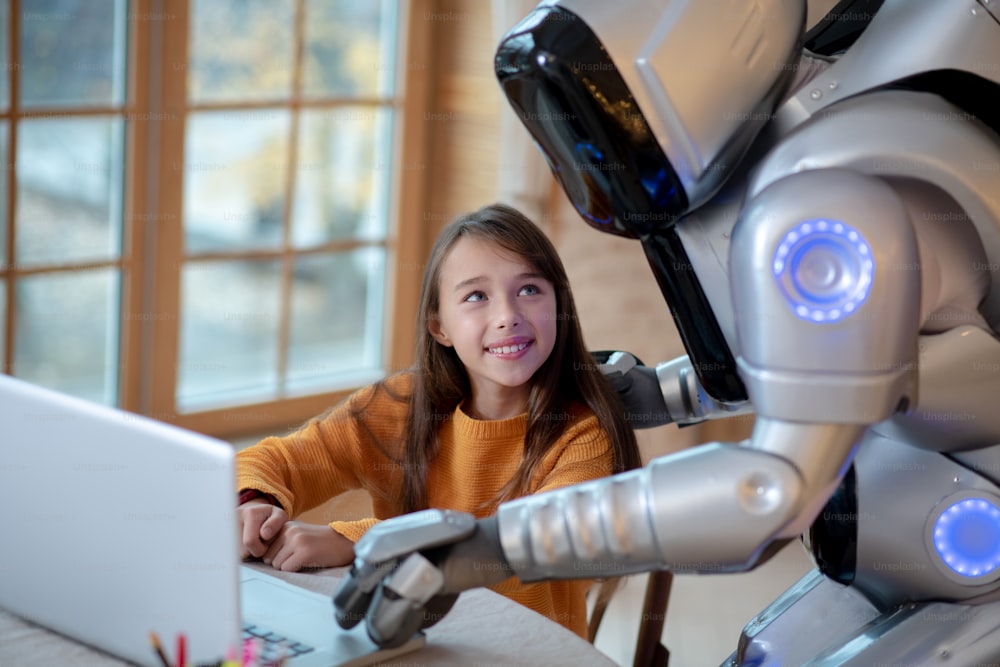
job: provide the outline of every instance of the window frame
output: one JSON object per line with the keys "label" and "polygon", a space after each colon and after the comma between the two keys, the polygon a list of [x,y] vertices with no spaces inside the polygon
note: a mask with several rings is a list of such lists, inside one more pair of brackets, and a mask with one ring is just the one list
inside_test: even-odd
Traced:
{"label": "window frame", "polygon": [[[147,173],[135,156],[147,154],[146,137],[137,119],[142,111],[136,101],[143,98],[144,79],[138,73],[148,71],[148,29],[126,1],[122,5],[126,12],[125,23],[128,37],[125,43],[125,96],[121,102],[97,105],[81,104],[71,108],[37,106],[26,109],[20,104],[21,40],[20,20],[23,5],[17,0],[8,0],[7,48],[9,105],[3,113],[8,125],[5,185],[5,250],[0,259],[0,278],[4,279],[3,347],[0,351],[0,372],[13,373],[16,338],[16,282],[27,276],[64,273],[95,268],[116,268],[119,272],[119,302],[117,342],[116,394],[119,407],[136,411],[138,390],[135,371],[138,365],[138,339],[134,322],[127,320],[123,313],[136,311],[141,296],[137,287],[144,282],[144,262],[135,260],[140,256],[137,251],[143,244],[143,229],[129,224],[134,218],[134,211],[143,208],[146,188],[138,188],[135,184],[146,181]],[[62,117],[81,118],[107,115],[122,119],[122,223],[119,258],[79,262],[50,261],[35,267],[25,267],[13,259],[16,247],[16,217],[18,202],[16,159],[18,147],[18,123],[35,118]]]}
{"label": "window frame", "polygon": [[[96,263],[119,268],[120,302],[118,315],[117,382],[118,407],[196,431],[224,438],[272,432],[294,426],[330,407],[356,388],[193,412],[178,412],[176,399],[179,353],[181,269],[184,260],[183,197],[184,159],[185,111],[199,109],[186,100],[186,77],[189,0],[131,0],[122,4],[126,13],[125,98],[119,103],[79,111],[80,115],[111,113],[123,118],[122,233],[120,258]],[[424,170],[404,170],[401,165],[426,163],[430,142],[424,117],[430,101],[434,23],[423,19],[433,10],[433,0],[400,0],[396,57],[396,83],[391,105],[394,112],[384,289],[383,369],[387,375],[412,365],[419,283],[409,268],[422,266],[430,223],[418,212],[426,210],[429,174]],[[5,232],[7,249],[0,261],[0,277],[4,278],[5,306],[3,346],[0,352],[4,372],[11,373],[15,341],[16,279],[38,270],[7,262],[14,254],[17,173],[10,167],[6,175],[8,225]],[[45,109],[21,109],[15,96],[19,92],[20,1],[9,0],[8,53],[11,104],[5,115],[9,120],[8,162],[13,164],[17,149],[16,125],[20,120],[53,112]],[[296,110],[307,105],[293,99],[281,105]],[[305,0],[294,0],[297,18],[302,16]]]}
{"label": "window frame", "polygon": [[[161,42],[160,69],[159,85],[145,91],[150,118],[164,118],[150,137],[161,150],[147,150],[148,161],[157,162],[156,193],[147,193],[144,237],[147,257],[155,257],[154,280],[147,280],[143,312],[166,315],[131,323],[145,330],[140,339],[150,341],[138,355],[141,360],[130,382],[140,388],[137,411],[182,427],[220,437],[256,434],[292,426],[320,413],[350,393],[355,388],[180,414],[175,402],[179,348],[180,279],[184,253],[183,224],[183,169],[172,169],[169,165],[184,165],[184,112],[200,108],[186,103],[186,75],[189,1],[172,0],[157,3],[172,19],[146,26],[162,35],[151,34],[152,42]],[[415,265],[422,253],[422,222],[409,212],[423,210],[425,193],[423,174],[403,174],[400,165],[420,161],[427,147],[422,113],[427,104],[429,68],[409,68],[407,62],[427,62],[430,46],[428,22],[418,20],[426,3],[422,0],[401,0],[398,20],[401,39],[396,53],[396,85],[391,106],[394,110],[392,166],[388,209],[390,220],[386,241],[385,320],[388,335],[383,337],[383,367],[387,375],[412,364],[415,308],[420,285],[394,268]],[[297,34],[301,34],[302,0],[296,0]],[[309,105],[293,99],[286,105],[294,111]],[[239,108],[254,109],[250,103]]]}

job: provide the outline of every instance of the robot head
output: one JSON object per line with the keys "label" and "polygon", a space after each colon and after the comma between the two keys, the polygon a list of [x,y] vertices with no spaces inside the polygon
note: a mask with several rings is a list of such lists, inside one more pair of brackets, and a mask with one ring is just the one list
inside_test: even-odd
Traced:
{"label": "robot head", "polygon": [[496,53],[495,70],[505,94],[546,157],[551,168],[577,210],[594,227],[620,235],[641,237],[673,223],[678,217],[705,202],[720,187],[771,114],[794,75],[805,25],[806,0],[629,0],[552,0],[544,2],[505,35]]}

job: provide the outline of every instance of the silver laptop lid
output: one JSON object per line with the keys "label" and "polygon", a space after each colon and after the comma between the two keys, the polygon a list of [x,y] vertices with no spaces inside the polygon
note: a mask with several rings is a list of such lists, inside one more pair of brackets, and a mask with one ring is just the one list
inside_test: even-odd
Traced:
{"label": "silver laptop lid", "polygon": [[186,635],[190,662],[217,661],[240,642],[238,537],[234,518],[235,500],[234,451],[226,443],[138,416],[60,394],[0,374],[0,507],[4,508],[0,557],[0,606],[25,618],[142,665],[159,666],[148,640],[153,631],[169,646],[180,631]]}

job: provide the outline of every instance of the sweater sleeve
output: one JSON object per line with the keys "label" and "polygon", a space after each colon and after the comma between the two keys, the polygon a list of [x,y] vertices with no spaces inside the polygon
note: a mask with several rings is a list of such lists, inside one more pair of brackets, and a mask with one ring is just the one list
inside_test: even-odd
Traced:
{"label": "sweater sleeve", "polygon": [[348,521],[335,521],[328,524],[331,528],[353,542],[357,542],[362,537],[366,531],[381,521],[375,518],[365,518],[363,519]]}
{"label": "sweater sleeve", "polygon": [[543,492],[610,475],[613,469],[613,454],[610,439],[593,415],[589,415],[568,428],[558,444],[543,461],[537,477],[539,481],[535,492]]}
{"label": "sweater sleeve", "polygon": [[274,496],[292,518],[350,489],[363,488],[367,489],[384,488],[397,482],[391,478],[399,466],[392,461],[384,448],[385,444],[394,442],[404,427],[407,401],[377,385],[359,391],[325,415],[312,419],[296,432],[284,437],[270,437],[237,453],[237,490],[252,489]]}

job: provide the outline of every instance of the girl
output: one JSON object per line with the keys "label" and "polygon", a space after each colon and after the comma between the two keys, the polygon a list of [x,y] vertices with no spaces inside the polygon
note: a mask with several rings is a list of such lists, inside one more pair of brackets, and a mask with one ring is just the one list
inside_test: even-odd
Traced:
{"label": "girl", "polygon": [[[500,501],[576,483],[640,466],[639,452],[622,404],[586,349],[564,268],[552,244],[532,222],[509,206],[495,204],[459,217],[444,229],[435,243],[422,282],[415,367],[361,390],[288,437],[266,439],[238,453],[239,518],[243,557],[257,557],[281,570],[348,565],[353,560],[353,543],[378,520],[431,507],[464,511],[479,517],[491,515]],[[561,581],[524,585],[512,579],[493,588],[586,637],[586,581]],[[318,525],[288,520],[346,490],[363,487],[372,495],[374,518]]]}

